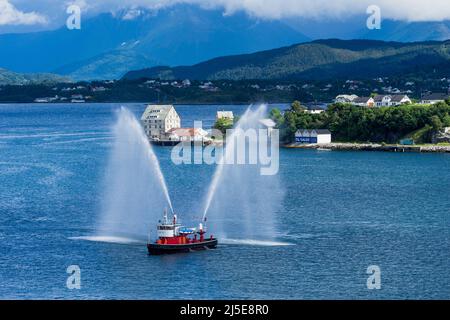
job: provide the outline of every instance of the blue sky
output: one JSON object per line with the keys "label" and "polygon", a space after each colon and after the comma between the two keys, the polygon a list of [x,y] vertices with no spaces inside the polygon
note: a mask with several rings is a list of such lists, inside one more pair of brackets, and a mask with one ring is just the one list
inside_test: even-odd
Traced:
{"label": "blue sky", "polygon": [[343,19],[353,15],[364,15],[368,6],[374,4],[382,9],[382,18],[409,21],[440,21],[450,19],[450,9],[449,0],[322,0],[190,0],[0,0],[0,33],[9,32],[34,31],[54,28],[63,24],[67,16],[66,9],[70,4],[76,3],[82,8],[84,16],[89,16],[104,12],[110,12],[129,7],[144,7],[155,9],[172,5],[178,3],[193,3],[206,8],[220,8],[226,14],[232,14],[238,11],[244,11],[255,17],[265,19],[303,18],[326,19]]}

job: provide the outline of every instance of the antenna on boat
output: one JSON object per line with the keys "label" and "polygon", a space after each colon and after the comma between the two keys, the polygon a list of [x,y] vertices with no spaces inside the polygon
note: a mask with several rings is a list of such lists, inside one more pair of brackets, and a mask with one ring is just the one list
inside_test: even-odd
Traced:
{"label": "antenna on boat", "polygon": [[167,207],[166,209],[165,207],[164,212],[164,217],[163,215],[164,220],[164,224],[168,224]]}

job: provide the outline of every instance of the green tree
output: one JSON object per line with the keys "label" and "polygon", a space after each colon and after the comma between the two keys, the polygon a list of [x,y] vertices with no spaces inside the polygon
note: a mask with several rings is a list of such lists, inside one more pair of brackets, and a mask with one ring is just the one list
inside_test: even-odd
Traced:
{"label": "green tree", "polygon": [[450,115],[448,114],[446,114],[443,119],[443,125],[446,127],[450,127]]}
{"label": "green tree", "polygon": [[301,113],[305,111],[307,109],[301,105],[300,101],[296,101],[298,100],[294,101],[291,105],[291,111],[295,112],[296,113]]}
{"label": "green tree", "polygon": [[284,119],[283,115],[279,109],[277,108],[275,108],[271,110],[269,116],[277,125],[279,127],[284,124]]}
{"label": "green tree", "polygon": [[232,119],[226,118],[221,118],[217,120],[214,125],[213,128],[221,131],[224,135],[226,134],[226,130],[234,128],[233,127],[234,123]]}
{"label": "green tree", "polygon": [[434,131],[438,131],[442,130],[443,126],[443,124],[439,117],[436,115],[435,115],[431,117],[431,125]]}

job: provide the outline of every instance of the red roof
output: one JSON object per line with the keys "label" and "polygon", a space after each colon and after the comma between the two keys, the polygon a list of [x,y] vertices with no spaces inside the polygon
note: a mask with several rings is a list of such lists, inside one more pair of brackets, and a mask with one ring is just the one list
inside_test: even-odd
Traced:
{"label": "red roof", "polygon": [[195,128],[174,128],[167,131],[171,134],[174,134],[180,137],[187,136],[187,137],[198,136],[203,136],[205,135],[205,131],[201,129]]}

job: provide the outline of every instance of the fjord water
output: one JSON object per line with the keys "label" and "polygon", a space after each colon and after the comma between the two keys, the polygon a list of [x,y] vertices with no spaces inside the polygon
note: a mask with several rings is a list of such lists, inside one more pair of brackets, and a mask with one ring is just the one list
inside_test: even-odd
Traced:
{"label": "fjord water", "polygon": [[[229,298],[280,299],[384,298],[401,299],[450,299],[449,251],[450,155],[434,154],[281,150],[279,180],[285,192],[275,216],[276,226],[275,242],[290,243],[290,246],[263,246],[257,241],[221,244],[217,250],[186,254],[157,257],[148,256],[143,243],[128,244],[82,241],[77,238],[95,235],[105,193],[104,177],[115,140],[111,128],[115,123],[120,105],[114,104],[80,105],[0,105],[0,298],[59,299],[109,298],[120,299]],[[216,167],[203,165],[172,165],[169,148],[155,148],[174,206],[185,223],[198,220],[204,212],[204,199]],[[204,120],[205,126],[212,126],[216,110],[230,110],[242,115],[248,106],[176,106],[185,126],[192,126],[193,120]],[[66,268],[70,265],[79,265],[81,269],[81,290],[66,289]],[[378,265],[381,270],[382,290],[367,290],[368,265]],[[146,107],[141,104],[129,104],[128,108],[138,117]]]}

